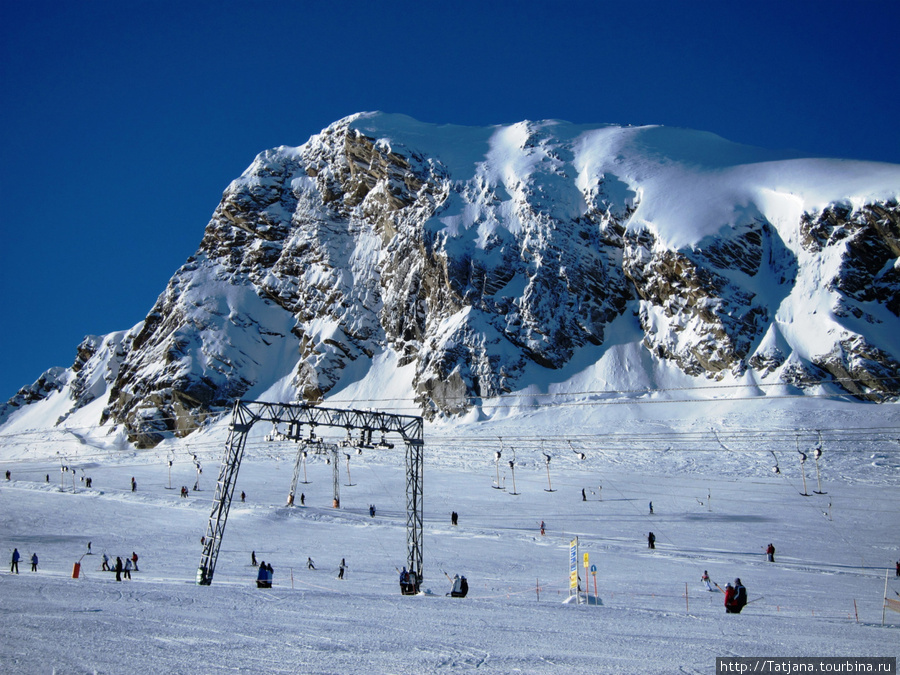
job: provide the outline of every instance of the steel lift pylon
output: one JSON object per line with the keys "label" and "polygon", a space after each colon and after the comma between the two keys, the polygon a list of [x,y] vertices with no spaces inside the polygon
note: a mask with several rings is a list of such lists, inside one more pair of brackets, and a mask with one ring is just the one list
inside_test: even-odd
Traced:
{"label": "steel lift pylon", "polygon": [[274,425],[287,424],[286,440],[302,441],[302,427],[329,427],[345,429],[348,433],[357,430],[370,439],[373,432],[380,432],[383,439],[392,434],[399,434],[406,447],[407,564],[409,583],[404,592],[411,590],[417,593],[423,579],[423,503],[424,453],[423,421],[422,417],[399,415],[383,412],[325,408],[301,403],[274,403],[236,400],[233,406],[231,422],[203,546],[203,551],[197,574],[197,584],[204,585],[211,584],[249,431],[256,422],[267,421]]}

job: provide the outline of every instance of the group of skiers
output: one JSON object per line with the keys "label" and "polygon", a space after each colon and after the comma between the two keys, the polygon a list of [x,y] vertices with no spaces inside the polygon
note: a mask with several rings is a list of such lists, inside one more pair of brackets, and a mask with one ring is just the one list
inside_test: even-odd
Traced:
{"label": "group of skiers", "polygon": [[[263,588],[267,588],[271,587],[273,569],[271,565],[263,561],[257,562],[255,550],[251,552],[251,565],[255,567],[259,567],[257,582],[258,587]],[[338,570],[338,579],[343,579],[347,565],[344,557],[342,558]],[[306,565],[308,570],[316,570],[315,562],[308,556]],[[261,584],[260,582],[267,582],[268,585]]]}
{"label": "group of skiers", "polygon": [[257,588],[271,588],[273,579],[273,567],[261,560],[258,567],[257,584]]}
{"label": "group of skiers", "polygon": [[123,578],[131,580],[131,571],[140,571],[138,567],[138,556],[136,552],[132,553],[131,557],[125,556],[124,563],[121,556],[117,556],[114,566],[110,567],[110,557],[104,552],[102,555],[102,560],[101,571],[108,571],[116,573],[116,581],[122,581]]}
{"label": "group of skiers", "polygon": [[[10,573],[19,574],[19,568],[18,566],[21,556],[16,548],[14,548],[11,559],[11,564]],[[38,567],[38,557],[36,553],[33,553],[31,557],[32,572],[36,572]]]}
{"label": "group of skiers", "polygon": [[704,571],[700,579],[708,591],[713,591],[718,590],[724,594],[724,605],[727,613],[733,613],[738,614],[748,602],[747,599],[747,592],[740,579],[736,578],[733,583],[727,583],[724,589],[715,584],[716,590],[712,588],[713,583],[710,578],[707,570]]}
{"label": "group of skiers", "polygon": [[466,577],[455,574],[452,580],[451,579],[452,585],[451,591],[447,595],[452,597],[465,598],[468,592],[468,583]]}

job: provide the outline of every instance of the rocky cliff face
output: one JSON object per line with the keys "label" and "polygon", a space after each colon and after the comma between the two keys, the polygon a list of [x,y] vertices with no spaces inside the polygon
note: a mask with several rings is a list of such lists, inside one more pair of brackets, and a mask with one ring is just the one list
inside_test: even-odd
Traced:
{"label": "rocky cliff face", "polygon": [[[723,141],[714,162],[683,161],[665,145],[649,146],[643,128],[580,128],[560,123],[527,123],[481,130],[426,126],[403,117],[374,114],[342,119],[300,147],[266,150],[225,192],[193,257],[178,271],[143,322],[129,332],[84,340],[70,373],[57,373],[9,402],[6,414],[68,378],[73,410],[108,395],[101,422],[125,425],[137,446],[152,446],[168,434],[186,434],[231,400],[283,381],[292,398],[318,402],[328,395],[354,364],[388,348],[398,354],[400,365],[414,364],[417,404],[426,416],[461,413],[478,401],[526,386],[528,368],[560,369],[585,345],[603,346],[608,327],[619,318],[637,317],[646,350],[660,363],[692,376],[717,380],[747,376],[801,386],[832,379],[850,395],[876,402],[895,398],[900,385],[900,348],[894,338],[900,325],[900,209],[890,189],[858,205],[841,198],[789,211],[746,206],[747,195],[787,189],[756,178],[743,184],[732,216],[673,244],[671,232],[650,217],[668,199],[675,213],[687,202],[695,213],[706,214],[697,192],[678,188],[715,171],[737,148]],[[886,179],[900,193],[900,167]]]}

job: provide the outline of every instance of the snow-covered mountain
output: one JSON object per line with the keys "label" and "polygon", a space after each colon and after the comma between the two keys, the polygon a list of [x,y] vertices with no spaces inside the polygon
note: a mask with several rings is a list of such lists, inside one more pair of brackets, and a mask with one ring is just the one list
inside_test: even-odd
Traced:
{"label": "snow-covered mountain", "polygon": [[[804,158],[735,144],[708,133],[664,127],[578,126],[556,120],[480,128],[423,124],[402,115],[362,113],[339,120],[301,146],[265,150],[225,191],[195,254],[177,271],[147,316],[130,330],[83,340],[72,368],[50,370],[4,405],[0,423],[27,417],[60,424],[76,415],[83,421],[120,429],[138,447],[153,446],[169,434],[186,435],[236,397],[282,400],[354,400],[364,381],[371,392],[389,377],[426,417],[487,413],[482,405],[505,394],[605,397],[703,385],[743,385],[742,395],[824,394],[877,402],[896,399],[900,379],[900,165]],[[359,408],[384,404],[356,400]]]}

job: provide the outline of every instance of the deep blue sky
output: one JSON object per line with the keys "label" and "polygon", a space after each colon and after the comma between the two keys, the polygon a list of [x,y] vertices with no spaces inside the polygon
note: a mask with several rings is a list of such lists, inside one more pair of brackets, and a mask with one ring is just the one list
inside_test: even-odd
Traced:
{"label": "deep blue sky", "polygon": [[0,366],[0,401],[54,365],[70,366],[82,336],[129,328],[144,318],[173,273],[195,250],[224,188],[266,147],[301,144],[331,122],[360,110],[401,112],[426,122],[486,125],[552,117],[579,123],[663,124],[711,131],[736,142],[827,156],[900,163],[900,42],[900,4],[894,0],[733,2],[624,1],[599,2],[382,2],[91,1],[1,0],[0,5],[0,213],[3,234]]}

